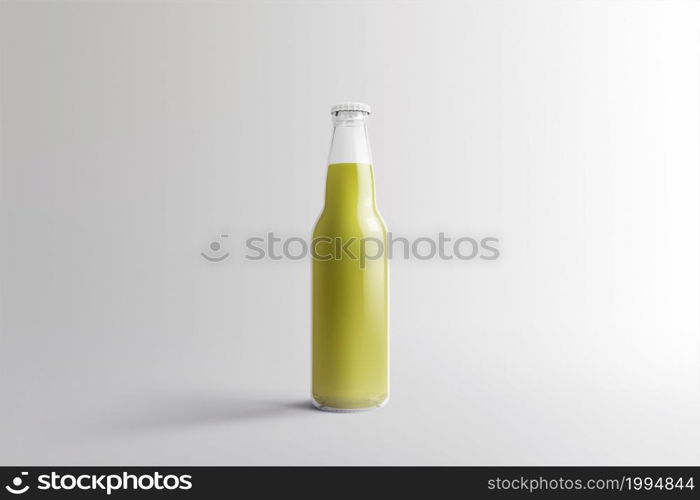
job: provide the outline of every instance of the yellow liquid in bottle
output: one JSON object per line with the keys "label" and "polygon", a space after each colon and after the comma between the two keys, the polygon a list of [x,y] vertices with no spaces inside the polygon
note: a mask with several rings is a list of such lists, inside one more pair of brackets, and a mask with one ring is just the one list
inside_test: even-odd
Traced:
{"label": "yellow liquid in bottle", "polygon": [[388,269],[386,251],[386,227],[375,206],[373,165],[358,163],[337,163],[328,166],[325,207],[314,230],[315,254],[312,259],[313,285],[313,360],[312,392],[316,405],[323,409],[356,410],[381,406],[388,397]]}

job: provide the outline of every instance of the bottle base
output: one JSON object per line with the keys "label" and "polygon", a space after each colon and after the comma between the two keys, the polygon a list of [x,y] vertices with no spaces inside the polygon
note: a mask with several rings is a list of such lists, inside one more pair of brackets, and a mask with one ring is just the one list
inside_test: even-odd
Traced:
{"label": "bottle base", "polygon": [[336,407],[327,405],[316,400],[316,398],[312,396],[311,400],[314,407],[321,411],[336,413],[354,413],[365,412],[382,408],[387,405],[389,398],[387,395],[381,402],[371,404],[367,406],[355,407]]}

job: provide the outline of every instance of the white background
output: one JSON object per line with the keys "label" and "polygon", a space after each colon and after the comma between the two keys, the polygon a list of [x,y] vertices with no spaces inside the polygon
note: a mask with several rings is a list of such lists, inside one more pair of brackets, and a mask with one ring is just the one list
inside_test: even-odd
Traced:
{"label": "white background", "polygon": [[[692,1],[322,2],[3,2],[1,5],[1,229],[2,289],[0,462],[4,464],[698,464],[700,457],[699,209],[700,121],[700,3]],[[392,261],[391,274],[392,398],[386,409],[362,414],[327,414],[310,409],[310,262],[246,261],[244,239],[271,231],[283,236],[308,236],[322,207],[331,104],[343,100],[368,101],[379,207],[392,232],[411,237],[447,233],[500,237],[499,261]],[[216,265],[200,257],[215,239],[232,255]]]}

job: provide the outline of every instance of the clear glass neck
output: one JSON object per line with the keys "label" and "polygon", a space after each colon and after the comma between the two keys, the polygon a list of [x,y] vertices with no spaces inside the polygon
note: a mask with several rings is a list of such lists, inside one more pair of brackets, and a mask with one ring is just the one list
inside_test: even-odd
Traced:
{"label": "clear glass neck", "polygon": [[366,123],[368,113],[360,111],[338,111],[332,117],[334,126],[330,150],[328,160],[328,164],[346,163],[359,163],[370,164],[372,163],[370,146]]}

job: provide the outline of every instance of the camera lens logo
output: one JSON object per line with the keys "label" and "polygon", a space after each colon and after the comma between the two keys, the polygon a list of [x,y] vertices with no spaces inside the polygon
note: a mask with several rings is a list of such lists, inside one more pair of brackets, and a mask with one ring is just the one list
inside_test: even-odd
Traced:
{"label": "camera lens logo", "polygon": [[29,485],[22,486],[23,480],[22,476],[27,476],[29,472],[21,472],[21,476],[18,476],[14,477],[12,481],[12,486],[8,485],[5,486],[6,490],[13,494],[17,494],[17,495],[25,493],[29,489]]}
{"label": "camera lens logo", "polygon": [[[214,253],[213,257],[204,252],[201,253],[202,257],[211,262],[220,262],[227,258],[231,254],[222,250],[222,244],[218,241],[212,241],[209,246],[209,249]],[[221,238],[228,238],[229,234],[220,234]]]}

